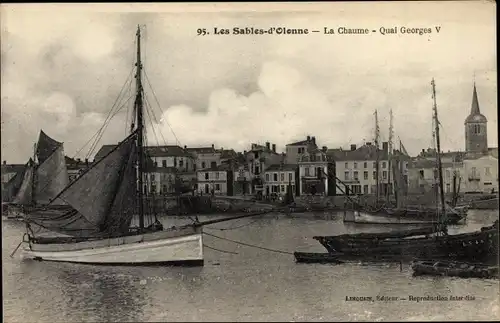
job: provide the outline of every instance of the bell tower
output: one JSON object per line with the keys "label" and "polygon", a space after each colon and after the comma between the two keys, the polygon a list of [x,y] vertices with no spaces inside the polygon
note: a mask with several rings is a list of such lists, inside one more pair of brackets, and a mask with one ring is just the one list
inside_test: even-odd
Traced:
{"label": "bell tower", "polygon": [[487,136],[487,120],[485,116],[480,113],[480,109],[476,87],[475,81],[474,83],[472,102],[470,115],[466,118],[464,123],[465,127],[465,148],[466,152],[473,152],[480,153],[488,151]]}

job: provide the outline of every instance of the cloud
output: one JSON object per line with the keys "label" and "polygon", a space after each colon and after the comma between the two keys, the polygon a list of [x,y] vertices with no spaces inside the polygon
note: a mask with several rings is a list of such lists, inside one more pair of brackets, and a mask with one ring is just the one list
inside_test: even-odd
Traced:
{"label": "cloud", "polygon": [[[146,73],[144,79],[148,105],[154,108],[156,137],[149,124],[148,142],[188,145],[214,145],[241,150],[249,149],[249,143],[270,141],[282,149],[286,143],[314,134],[321,145],[336,147],[373,140],[374,128],[373,112],[378,109],[382,139],[387,139],[389,109],[393,110],[395,131],[411,154],[429,146],[431,137],[431,78],[436,78],[440,118],[444,128],[442,144],[444,150],[464,148],[463,121],[469,112],[472,94],[472,74],[476,76],[481,111],[487,116],[490,146],[497,146],[495,17],[490,6],[480,3],[447,7],[447,15],[437,14],[446,8],[441,4],[428,4],[425,10],[410,4],[332,6],[333,13],[310,12],[306,13],[281,12],[271,13],[244,12],[234,13],[131,13],[95,12],[61,8],[58,15],[34,5],[15,10],[2,8],[2,157],[10,161],[23,162],[30,154],[40,128],[64,143],[67,154],[73,157],[101,126],[117,98],[129,101],[115,117],[98,144],[117,143],[127,134],[125,123],[130,117],[135,85],[131,77],[135,54],[135,31],[139,23],[142,27],[142,56]],[[401,22],[410,27],[441,27],[441,32],[424,35],[325,35],[321,34],[269,36],[196,36],[197,28],[267,27],[310,28],[322,31],[324,27],[372,28],[401,26]],[[463,23],[465,11],[472,18]]]}

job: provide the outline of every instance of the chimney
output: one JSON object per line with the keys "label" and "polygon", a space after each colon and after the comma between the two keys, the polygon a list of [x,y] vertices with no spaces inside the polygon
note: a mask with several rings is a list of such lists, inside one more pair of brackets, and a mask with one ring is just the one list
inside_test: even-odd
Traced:
{"label": "chimney", "polygon": [[85,164],[88,168],[89,164],[88,158],[85,158]]}
{"label": "chimney", "polygon": [[370,142],[366,142],[367,147],[368,146],[371,146],[373,144]]}
{"label": "chimney", "polygon": [[307,140],[308,142],[312,139],[311,138],[310,136],[307,136]]}
{"label": "chimney", "polygon": [[78,163],[82,162],[81,161],[80,157],[79,159],[78,157],[76,161],[78,162],[76,163]]}
{"label": "chimney", "polygon": [[265,145],[266,143],[266,149],[269,150],[270,150],[270,142],[266,142]]}
{"label": "chimney", "polygon": [[215,149],[214,144],[211,145],[212,149]]}
{"label": "chimney", "polygon": [[316,139],[314,135],[311,139],[314,146],[315,144],[316,146]]}
{"label": "chimney", "polygon": [[5,159],[3,162],[3,165],[6,165],[7,163]]}
{"label": "chimney", "polygon": [[185,144],[184,147],[185,151],[187,148],[187,146]]}
{"label": "chimney", "polygon": [[322,150],[325,154],[327,151],[327,146],[323,146],[322,149]]}
{"label": "chimney", "polygon": [[388,142],[383,142],[382,145],[382,150],[386,153],[388,153]]}
{"label": "chimney", "polygon": [[272,151],[275,152],[276,152],[276,144],[272,144]]}
{"label": "chimney", "polygon": [[355,151],[356,149],[356,144],[351,144],[351,151]]}
{"label": "chimney", "polygon": [[245,151],[244,149],[243,154],[246,155],[247,153],[246,149]]}

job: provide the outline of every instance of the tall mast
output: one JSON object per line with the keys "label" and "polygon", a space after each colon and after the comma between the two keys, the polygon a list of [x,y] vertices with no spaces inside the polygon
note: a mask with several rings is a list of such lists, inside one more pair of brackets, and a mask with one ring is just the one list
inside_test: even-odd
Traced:
{"label": "tall mast", "polygon": [[391,197],[391,187],[394,185],[391,185],[392,159],[392,150],[393,130],[393,118],[392,109],[390,109],[390,122],[389,131],[388,152],[388,184],[387,197]]}
{"label": "tall mast", "polygon": [[35,197],[36,191],[36,179],[35,162],[37,146],[37,143],[34,143],[33,158],[33,165],[28,165],[33,167],[32,172],[32,179],[31,183],[32,193],[32,201],[31,201],[33,205],[36,205],[36,195]]}
{"label": "tall mast", "polygon": [[378,115],[377,110],[375,110],[375,137],[376,157],[376,165],[375,169],[376,175],[376,200],[378,204],[379,198],[379,134]]}
{"label": "tall mast", "polygon": [[433,103],[434,103],[433,108],[434,112],[435,132],[436,142],[437,156],[436,154],[437,160],[438,173],[439,181],[439,189],[441,205],[441,215],[445,217],[445,203],[443,183],[442,165],[441,160],[441,150],[440,146],[439,127],[439,123],[436,99],[435,82],[433,78],[431,82],[432,87]]}
{"label": "tall mast", "polygon": [[143,148],[143,114],[142,79],[141,81],[142,73],[141,50],[141,36],[140,27],[138,26],[136,35],[137,37],[137,63],[136,61],[137,70],[135,78],[136,78],[136,93],[135,106],[137,121],[137,136],[138,158],[138,205],[139,225],[141,230],[145,229],[144,228],[144,212],[143,189],[143,155],[144,157]]}

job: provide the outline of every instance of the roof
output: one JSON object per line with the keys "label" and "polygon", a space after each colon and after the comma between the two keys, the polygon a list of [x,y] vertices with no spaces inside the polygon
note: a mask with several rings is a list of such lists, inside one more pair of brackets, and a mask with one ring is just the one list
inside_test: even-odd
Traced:
{"label": "roof", "polygon": [[480,107],[479,105],[477,91],[475,83],[474,84],[473,91],[473,95],[470,115],[466,118],[465,123],[486,123],[487,119],[484,115],[480,113]]}
{"label": "roof", "polygon": [[186,151],[190,152],[188,153],[205,154],[211,153],[215,153],[218,151],[213,147],[193,147],[189,148],[186,148]]}
{"label": "roof", "polygon": [[[377,159],[376,153],[377,151],[375,145],[368,145],[366,144],[354,150],[330,149],[326,151],[329,159],[336,161],[362,161],[366,160],[369,161],[373,161]],[[388,155],[386,151],[378,149],[379,154],[378,158],[381,160],[387,159]]]}
{"label": "roof", "polygon": [[[166,145],[164,146],[149,146],[145,148],[147,153],[151,157],[193,157],[188,151],[177,145]],[[118,145],[103,145],[100,149],[95,155],[94,160],[99,160],[111,152]]]}
{"label": "roof", "polygon": [[27,166],[24,164],[2,164],[1,169],[1,173],[3,174],[14,173],[18,173],[24,171],[24,168]]}
{"label": "roof", "polygon": [[[316,148],[308,152],[304,153],[300,158],[299,164],[301,162],[325,162],[329,160],[329,158],[327,154],[322,150]],[[320,155],[319,159],[318,155]]]}
{"label": "roof", "polygon": [[221,159],[226,159],[235,158],[239,155],[232,149],[228,149],[226,150],[221,150]]}
{"label": "roof", "polygon": [[309,144],[309,141],[307,140],[304,140],[300,141],[288,144],[285,146],[304,146]]}
{"label": "roof", "polygon": [[292,164],[273,164],[266,168],[265,172],[274,171],[294,171],[297,169],[298,165]]}
{"label": "roof", "polygon": [[[432,168],[436,168],[437,164],[435,160],[425,159],[415,159],[409,164],[408,168],[423,168],[427,169]],[[453,162],[442,162],[442,168],[451,168],[449,167],[457,166],[457,164]]]}

